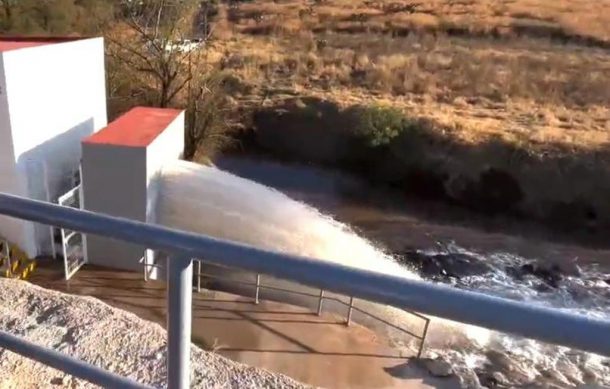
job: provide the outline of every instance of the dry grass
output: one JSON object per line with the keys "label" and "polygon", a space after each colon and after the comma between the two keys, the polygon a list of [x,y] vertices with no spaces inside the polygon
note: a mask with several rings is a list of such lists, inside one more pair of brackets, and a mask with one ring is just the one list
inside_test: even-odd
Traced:
{"label": "dry grass", "polygon": [[[357,105],[381,104],[402,109],[409,118],[431,123],[430,129],[443,144],[423,145],[428,156],[443,155],[452,161],[446,172],[452,177],[475,176],[490,167],[503,169],[518,181],[526,196],[520,208],[526,215],[552,219],[557,212],[584,214],[584,220],[594,213],[610,228],[610,209],[607,203],[610,187],[606,185],[610,151],[610,2],[587,0],[507,0],[497,1],[475,0],[386,1],[378,0],[255,0],[221,5],[215,31],[216,39],[208,46],[209,54],[230,77],[226,86],[234,101],[234,107],[242,113],[300,108],[299,101],[316,100],[341,108]],[[296,128],[307,127],[307,123],[295,123]]]}
{"label": "dry grass", "polygon": [[298,36],[256,36],[237,34],[232,39],[215,42],[211,48],[214,58],[221,60],[223,68],[239,81],[236,98],[245,104],[273,103],[284,96],[304,95],[331,100],[343,106],[378,101],[404,107],[413,115],[435,118],[461,129],[455,133],[471,142],[494,135],[536,148],[551,148],[556,142],[562,146],[598,148],[610,143],[610,55],[603,49],[556,45],[551,42],[527,39],[511,42],[417,35],[380,40],[372,35],[315,34],[301,31]]}
{"label": "dry grass", "polygon": [[455,1],[447,0],[414,1],[396,0],[322,0],[308,1],[298,0],[270,1],[254,0],[229,9],[230,20],[239,32],[252,32],[253,24],[266,23],[300,25],[302,29],[319,32],[324,31],[351,32],[382,32],[400,34],[420,30],[444,32],[468,35],[484,35],[489,34],[504,35],[519,34],[585,41],[595,44],[610,44],[610,24],[608,20],[610,5],[607,1],[575,0],[508,0],[494,1],[472,0]]}

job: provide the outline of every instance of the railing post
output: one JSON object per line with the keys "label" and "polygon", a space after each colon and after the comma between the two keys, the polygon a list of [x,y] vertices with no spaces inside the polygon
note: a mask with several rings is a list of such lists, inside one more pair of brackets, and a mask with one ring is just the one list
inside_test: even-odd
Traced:
{"label": "railing post", "polygon": [[167,285],[167,320],[168,342],[167,358],[168,378],[168,389],[188,389],[190,385],[190,346],[191,340],[192,278],[193,274],[192,259],[184,256],[174,256],[168,258]]}
{"label": "railing post", "polygon": [[148,280],[148,260],[146,251],[145,249],[144,255],[142,259],[143,265],[143,271],[144,281],[147,282]]}
{"label": "railing post", "polygon": [[262,275],[258,274],[256,276],[256,283],[255,300],[255,304],[259,305],[259,296],[261,281],[261,276]]}
{"label": "railing post", "polygon": [[351,322],[351,318],[353,309],[353,306],[354,296],[350,297],[349,306],[347,316],[346,325],[349,326],[350,326]]}
{"label": "railing post", "polygon": [[430,319],[426,319],[426,321],[421,339],[420,344],[420,345],[417,356],[418,359],[422,357],[421,356],[423,352],[424,345],[426,338],[430,322]]}
{"label": "railing post", "polygon": [[320,290],[319,299],[317,313],[318,316],[321,316],[322,312],[323,303],[324,295],[324,290],[322,289]]}
{"label": "railing post", "polygon": [[200,293],[201,289],[201,266],[202,268],[201,261],[199,260],[197,260],[197,292]]}

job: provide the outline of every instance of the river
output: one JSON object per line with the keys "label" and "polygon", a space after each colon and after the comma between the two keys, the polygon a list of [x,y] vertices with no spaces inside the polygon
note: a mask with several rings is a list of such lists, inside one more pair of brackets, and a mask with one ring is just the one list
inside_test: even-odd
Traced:
{"label": "river", "polygon": [[[451,284],[457,287],[563,309],[595,317],[610,318],[610,249],[592,245],[585,239],[556,233],[535,224],[500,218],[484,218],[447,205],[410,199],[390,189],[373,187],[365,181],[341,172],[307,165],[289,164],[253,156],[223,156],[214,161],[218,168],[276,189],[295,199],[311,206],[347,225],[382,249],[425,278]],[[552,387],[571,387],[583,384],[610,384],[610,361],[606,358],[500,334],[468,331],[460,327],[459,331],[440,331],[447,338],[454,332],[466,335],[466,340],[452,343],[444,349],[439,343],[431,347],[430,356],[439,356],[461,367],[457,369],[467,387],[503,385],[526,387],[534,383]]]}

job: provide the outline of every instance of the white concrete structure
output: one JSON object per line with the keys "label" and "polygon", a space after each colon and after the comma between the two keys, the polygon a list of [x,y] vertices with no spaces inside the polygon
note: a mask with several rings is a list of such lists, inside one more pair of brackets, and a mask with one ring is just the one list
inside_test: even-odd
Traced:
{"label": "white concrete structure", "polygon": [[[69,190],[79,166],[81,139],[104,127],[107,123],[103,39],[45,38],[0,38],[0,191],[40,200],[53,201],[62,193]],[[0,217],[0,236],[18,245],[30,256],[52,253],[51,235],[47,226]]]}
{"label": "white concrete structure", "polygon": [[[110,124],[106,128],[84,140],[82,144],[82,176],[84,208],[88,210],[145,222],[155,219],[150,210],[155,208],[155,190],[152,186],[152,178],[157,174],[164,163],[181,157],[184,147],[184,112],[179,110],[152,108],[134,108]],[[114,268],[142,271],[142,266],[139,262],[144,255],[145,248],[100,237],[87,235],[87,262]]]}

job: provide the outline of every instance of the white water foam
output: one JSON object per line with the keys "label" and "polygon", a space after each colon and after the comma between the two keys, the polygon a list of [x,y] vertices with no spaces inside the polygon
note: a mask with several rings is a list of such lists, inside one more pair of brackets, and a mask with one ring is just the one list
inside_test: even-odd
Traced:
{"label": "white water foam", "polygon": [[[571,387],[583,385],[610,385],[610,359],[597,355],[490,331],[487,344],[467,350],[450,347],[444,351],[434,350],[448,359],[467,377],[472,378],[468,370],[500,371],[505,375],[511,385],[526,386],[532,383],[539,383],[544,387]],[[579,276],[565,276],[557,288],[551,288],[542,280],[533,276],[525,276],[519,280],[510,275],[507,269],[520,267],[533,261],[512,254],[502,253],[484,255],[453,245],[447,245],[443,251],[431,250],[427,254],[452,252],[469,256],[487,264],[493,271],[482,275],[464,277],[455,283],[458,287],[497,296],[524,301],[534,305],[547,306],[590,317],[610,320],[610,285],[605,281],[610,275],[600,272],[594,267],[581,269]],[[471,384],[466,386],[477,387],[476,379]]]}
{"label": "white water foam", "polygon": [[385,274],[398,275],[413,279],[419,278],[416,274],[407,270],[368,241],[354,233],[348,226],[338,222],[307,205],[293,200],[276,190],[215,168],[177,160],[163,169],[158,181],[158,204],[155,217],[162,224],[184,230],[206,234],[216,237],[240,242],[271,250],[327,260],[363,269],[374,270]]}
{"label": "white water foam", "polygon": [[[372,271],[413,279],[421,278],[415,273],[407,269],[347,226],[303,203],[294,200],[274,189],[214,168],[183,161],[178,161],[164,167],[156,182],[159,194],[155,211],[157,221],[167,226],[236,241],[272,250],[321,259]],[[450,361],[462,376],[465,386],[477,386],[477,378],[472,369],[487,369],[503,371],[513,383],[548,381],[560,386],[584,383],[605,383],[610,371],[603,358],[589,354],[579,353],[560,347],[543,345],[534,341],[518,339],[479,328],[433,318],[426,342],[427,356],[438,355]],[[514,298],[515,293],[522,299],[535,298],[530,286],[524,284],[518,285],[499,269],[490,279],[473,277],[467,281],[466,287]],[[383,308],[383,317],[397,324],[415,320],[413,316],[397,309]],[[415,346],[412,338],[395,338],[397,344],[411,349]],[[489,262],[513,261],[511,255],[497,258],[482,258]]]}

